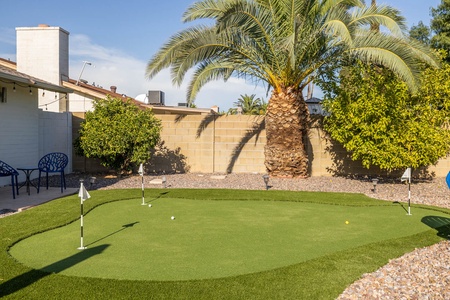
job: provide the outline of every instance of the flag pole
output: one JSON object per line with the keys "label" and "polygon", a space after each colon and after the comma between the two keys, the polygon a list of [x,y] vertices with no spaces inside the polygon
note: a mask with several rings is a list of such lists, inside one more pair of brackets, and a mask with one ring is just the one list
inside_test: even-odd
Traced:
{"label": "flag pole", "polygon": [[145,204],[144,187],[144,174],[143,165],[141,162],[138,172],[140,174],[141,178],[142,197],[142,204],[140,205],[147,205]]}
{"label": "flag pole", "polygon": [[412,172],[411,168],[407,168],[403,175],[402,175],[401,179],[402,183],[403,181],[407,181],[408,185],[408,210],[407,215],[411,215],[411,208],[410,204],[411,200],[411,182]]}
{"label": "flag pole", "polygon": [[76,248],[79,250],[83,250],[87,248],[85,247],[84,246],[84,238],[83,233],[84,235],[83,229],[84,225],[83,214],[84,216],[83,207],[83,201],[81,198],[81,208],[80,225],[80,247]]}
{"label": "flag pole", "polygon": [[80,247],[76,248],[79,250],[83,250],[87,248],[84,245],[84,229],[83,231],[84,225],[84,210],[83,206],[86,199],[90,198],[90,196],[83,184],[83,180],[80,180],[80,188],[78,196],[80,197]]}
{"label": "flag pole", "polygon": [[410,203],[411,197],[411,177],[410,175],[408,182],[408,215],[411,215],[411,207]]}

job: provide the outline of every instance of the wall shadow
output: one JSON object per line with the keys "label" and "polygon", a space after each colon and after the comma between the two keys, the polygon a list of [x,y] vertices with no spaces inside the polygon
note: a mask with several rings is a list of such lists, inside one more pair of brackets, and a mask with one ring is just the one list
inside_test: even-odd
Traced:
{"label": "wall shadow", "polygon": [[175,119],[175,123],[179,123],[188,115],[184,114],[180,114],[178,115],[177,115]]}
{"label": "wall shadow", "polygon": [[[205,118],[204,117],[200,123],[196,133],[196,138],[199,138],[206,128],[212,123],[214,124],[217,119],[222,117],[224,115],[220,115],[212,114],[211,115],[207,115]],[[215,132],[214,133],[215,135]]]}
{"label": "wall shadow", "polygon": [[59,273],[64,270],[73,266],[94,256],[102,253],[110,245],[106,244],[90,248],[88,248],[62,260],[56,262],[45,267],[40,270],[33,269],[7,281],[1,284],[0,285],[0,297],[7,296],[27,287],[53,273]]}
{"label": "wall shadow", "polygon": [[255,144],[258,139],[261,133],[265,128],[265,119],[262,119],[261,123],[255,122],[252,127],[252,128],[246,131],[246,132],[239,142],[233,150],[226,171],[228,173],[232,173],[234,166],[242,151],[242,150],[247,143],[253,138],[255,138]]}
{"label": "wall shadow", "polygon": [[449,239],[450,239],[450,218],[438,216],[426,216],[421,219],[422,222],[431,228],[437,230],[437,235],[442,238]]}
{"label": "wall shadow", "polygon": [[160,142],[155,148],[151,150],[151,159],[146,163],[146,168],[149,173],[157,173],[155,174],[164,173],[172,174],[175,173],[184,173],[189,172],[190,168],[187,162],[187,157],[181,153],[181,149],[179,146],[175,149],[170,149],[166,146],[164,141],[160,141]]}

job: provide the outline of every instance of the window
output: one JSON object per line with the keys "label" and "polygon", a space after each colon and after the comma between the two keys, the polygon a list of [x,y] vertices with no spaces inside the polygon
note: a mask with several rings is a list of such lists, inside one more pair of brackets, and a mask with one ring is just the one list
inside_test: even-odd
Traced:
{"label": "window", "polygon": [[7,91],[6,87],[2,87],[0,90],[0,103],[6,103],[7,101]]}

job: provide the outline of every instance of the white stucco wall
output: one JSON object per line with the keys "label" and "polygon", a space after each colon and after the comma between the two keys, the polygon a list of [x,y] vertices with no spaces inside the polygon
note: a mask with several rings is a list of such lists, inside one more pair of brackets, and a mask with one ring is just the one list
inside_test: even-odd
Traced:
{"label": "white stucco wall", "polygon": [[[40,110],[38,108],[37,89],[33,89],[33,94],[30,95],[28,87],[22,87],[16,84],[16,92],[13,92],[13,84],[6,84],[0,81],[0,87],[7,87],[7,103],[0,103],[0,159],[15,168],[26,167],[36,167],[40,158],[44,155],[50,152],[62,152],[67,154],[69,158],[69,164],[66,170],[66,174],[72,172],[72,113],[58,113]],[[10,177],[0,177],[0,186],[10,185]],[[19,171],[19,182],[25,181],[25,176],[22,171]],[[35,178],[39,175],[35,170],[30,177]]]}
{"label": "white stucco wall", "polygon": [[[38,105],[37,93],[29,94],[29,88],[24,88],[16,85],[16,92],[13,92],[13,84],[8,84],[0,83],[0,86],[7,86],[7,103],[0,103],[0,159],[15,168],[31,166],[36,166],[39,158],[38,145],[39,134],[38,121],[39,115],[37,107]],[[0,186],[10,184],[10,177],[0,177]],[[18,181],[23,181],[26,177],[21,173]]]}
{"label": "white stucco wall", "polygon": [[93,111],[93,101],[92,97],[87,97],[86,94],[83,94],[75,92],[73,93],[72,93],[68,96],[69,100],[69,104],[68,104],[70,113],[71,112],[80,112]]}
{"label": "white stucco wall", "polygon": [[69,159],[69,164],[65,170],[66,174],[72,172],[72,114],[70,113],[58,113],[40,110],[39,113],[39,158],[50,152],[61,152],[66,154]]}

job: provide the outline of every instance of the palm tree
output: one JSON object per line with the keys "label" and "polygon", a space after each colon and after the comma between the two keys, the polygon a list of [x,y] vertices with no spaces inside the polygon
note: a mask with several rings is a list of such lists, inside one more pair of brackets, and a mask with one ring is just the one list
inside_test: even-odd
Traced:
{"label": "palm tree", "polygon": [[[349,61],[357,59],[382,65],[394,71],[414,90],[422,61],[436,65],[434,56],[423,46],[407,39],[405,22],[397,10],[387,6],[365,6],[361,0],[202,0],[191,5],[182,16],[185,22],[207,19],[215,21],[210,25],[195,25],[172,36],[169,40],[152,58],[148,64],[146,74],[150,79],[166,68],[171,68],[172,83],[180,85],[189,69],[195,68],[187,90],[187,101],[192,102],[201,88],[210,81],[221,79],[226,80],[233,76],[250,79],[267,84],[271,92],[265,119],[267,141],[265,149],[265,165],[271,176],[286,177],[306,177],[308,173],[308,158],[304,143],[308,134],[309,113],[303,97],[303,90],[321,70],[337,61]],[[387,30],[370,31],[371,24],[379,24]]]}
{"label": "palm tree", "polygon": [[255,98],[256,94],[249,95],[245,94],[246,95],[241,95],[237,102],[234,102],[234,106],[241,107],[242,111],[242,114],[247,115],[260,115],[262,110],[262,106],[264,102],[259,98]]}

